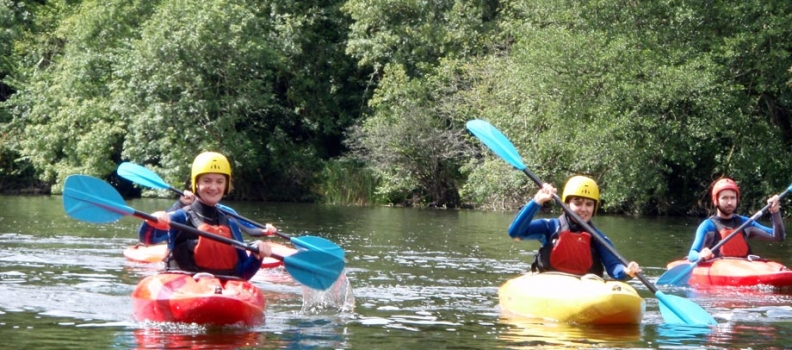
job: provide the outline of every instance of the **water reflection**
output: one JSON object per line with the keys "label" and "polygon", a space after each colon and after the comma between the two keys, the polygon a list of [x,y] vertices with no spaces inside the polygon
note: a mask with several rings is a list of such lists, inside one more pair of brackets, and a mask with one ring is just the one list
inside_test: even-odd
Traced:
{"label": "water reflection", "polygon": [[690,345],[694,348],[700,348],[702,341],[708,339],[707,336],[714,332],[715,327],[704,325],[692,325],[670,324],[662,324],[657,326],[656,331],[656,343],[664,345],[672,345],[676,348],[686,345]]}
{"label": "water reflection", "polygon": [[529,319],[501,318],[500,323],[510,326],[500,334],[499,339],[507,343],[507,347],[511,349],[532,349],[537,347],[558,348],[605,347],[627,347],[631,344],[641,340],[643,331],[643,325],[605,325],[597,326],[577,325],[549,322],[536,319]]}
{"label": "water reflection", "polygon": [[[241,329],[205,329],[201,327],[186,325],[162,325],[158,327],[152,326],[142,329],[133,330],[134,342],[134,349],[215,349],[219,350],[226,349],[254,348],[265,343],[272,348],[288,348],[287,344],[277,339],[268,339],[266,333],[257,332]],[[275,345],[279,342],[284,343],[279,346]]]}

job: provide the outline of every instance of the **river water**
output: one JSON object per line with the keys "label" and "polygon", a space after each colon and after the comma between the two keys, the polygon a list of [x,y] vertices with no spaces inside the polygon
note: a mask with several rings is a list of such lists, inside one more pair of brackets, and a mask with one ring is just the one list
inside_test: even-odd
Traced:
{"label": "river water", "polygon": [[[499,317],[497,287],[527,270],[539,243],[512,241],[505,232],[515,213],[378,207],[370,208],[273,203],[225,202],[241,214],[260,222],[270,222],[292,236],[311,235],[331,239],[346,250],[348,286],[339,304],[320,302],[325,296],[310,291],[291,281],[283,268],[263,270],[251,281],[268,297],[266,324],[253,328],[207,328],[195,325],[141,323],[133,321],[130,294],[139,280],[156,272],[158,265],[129,262],[122,255],[123,249],[136,243],[137,218],[126,217],[113,224],[95,225],[65,216],[60,196],[0,196],[0,349],[486,349],[554,348],[671,349],[792,348],[792,293],[778,290],[745,289],[695,290],[687,288],[660,288],[666,293],[687,298],[701,306],[720,322],[714,327],[689,327],[665,325],[653,294],[637,280],[630,282],[647,301],[647,312],[640,326],[588,327],[533,321],[515,321]],[[599,216],[593,222],[613,240],[620,254],[643,265],[645,275],[653,282],[665,271],[665,264],[686,254],[699,218],[642,218]],[[752,242],[756,253],[790,265],[787,243]],[[168,207],[173,200],[139,199],[126,201],[128,205],[146,213]]]}

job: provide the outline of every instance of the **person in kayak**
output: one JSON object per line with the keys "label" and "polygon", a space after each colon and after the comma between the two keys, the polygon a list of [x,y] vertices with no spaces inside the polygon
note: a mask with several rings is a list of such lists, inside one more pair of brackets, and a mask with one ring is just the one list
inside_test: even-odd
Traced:
{"label": "person in kayak", "polygon": [[746,228],[714,251],[710,249],[750,218],[736,214],[736,209],[739,203],[740,195],[739,187],[733,179],[727,178],[722,178],[713,183],[711,194],[711,198],[717,212],[706,219],[698,226],[694,240],[688,255],[688,260],[696,261],[700,258],[707,260],[716,257],[737,257],[746,258],[752,255],[752,251],[748,242],[748,238],[756,238],[769,241],[775,241],[779,242],[785,240],[785,229],[780,210],[780,197],[775,195],[766,200],[769,205],[768,211],[771,215],[773,227],[769,228],[754,221]]}
{"label": "person in kayak", "polygon": [[[249,280],[259,270],[263,258],[271,255],[271,247],[268,243],[257,241],[258,254],[249,254],[244,250],[236,248],[230,245],[169,227],[172,221],[238,241],[244,242],[239,224],[217,208],[217,204],[231,189],[231,171],[230,164],[224,155],[214,152],[205,152],[198,155],[192,164],[191,175],[192,192],[196,194],[198,199],[192,202],[189,206],[168,212],[162,211],[152,213],[158,222],[145,221],[139,228],[139,240],[146,245],[167,241],[169,253],[165,260],[167,270],[194,272],[205,272],[217,275],[233,276]],[[274,234],[277,229],[268,223],[266,231]]]}
{"label": "person in kayak", "polygon": [[[558,189],[546,183],[518,214],[508,229],[509,236],[517,240],[538,240],[542,245],[535,258],[531,268],[533,272],[557,271],[579,275],[594,274],[603,277],[605,269],[613,279],[624,280],[633,277],[642,271],[640,266],[634,261],[625,266],[591,234],[597,234],[612,246],[610,240],[599,230],[595,233],[585,232],[581,226],[565,213],[554,219],[532,219],[544,204],[552,200]],[[595,181],[589,177],[577,175],[570,178],[565,185],[561,199],[583,220],[596,230],[590,221],[599,206],[599,189]]]}

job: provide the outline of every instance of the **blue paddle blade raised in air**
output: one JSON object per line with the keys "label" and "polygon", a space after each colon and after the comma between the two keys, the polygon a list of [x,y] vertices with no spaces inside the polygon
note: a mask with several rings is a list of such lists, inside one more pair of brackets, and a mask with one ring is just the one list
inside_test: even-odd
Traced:
{"label": "blue paddle blade raised in air", "polygon": [[466,128],[472,133],[489,148],[495,153],[517,169],[523,171],[526,167],[523,163],[519,154],[509,139],[496,128],[484,120],[477,119],[466,122]]}
{"label": "blue paddle blade raised in air", "polygon": [[130,181],[150,188],[161,189],[169,189],[170,187],[164,180],[155,173],[147,168],[133,163],[125,162],[118,166],[117,171],[118,175]]}
{"label": "blue paddle blade raised in air", "polygon": [[319,251],[301,250],[294,254],[283,258],[285,268],[290,275],[298,282],[310,288],[320,290],[325,290],[331,287],[341,274],[345,266],[345,262],[332,255]]}
{"label": "blue paddle blade raised in air", "polygon": [[99,179],[84,175],[72,175],[66,178],[62,197],[64,209],[67,214],[72,217],[80,220],[95,223],[110,223],[119,220],[121,217],[134,214],[134,210],[125,205],[123,198],[120,195],[111,185]]}
{"label": "blue paddle blade raised in air", "polygon": [[298,248],[314,251],[320,251],[332,255],[341,260],[345,260],[345,251],[333,242],[323,238],[314,236],[302,236],[300,237],[291,237],[289,241]]}

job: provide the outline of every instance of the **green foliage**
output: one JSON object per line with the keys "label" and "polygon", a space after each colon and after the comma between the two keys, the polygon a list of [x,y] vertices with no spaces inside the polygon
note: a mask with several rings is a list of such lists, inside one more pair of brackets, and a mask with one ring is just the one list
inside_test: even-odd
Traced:
{"label": "green foliage", "polygon": [[349,159],[339,159],[326,162],[323,170],[314,192],[321,195],[324,203],[336,205],[371,205],[383,203],[383,199],[379,198],[375,192],[379,183],[378,179],[362,164]]}
{"label": "green foliage", "polygon": [[347,52],[358,60],[359,64],[374,67],[379,70],[389,63],[402,65],[410,76],[434,66],[441,58],[467,56],[474,55],[481,51],[481,44],[492,16],[492,9],[497,6],[497,1],[438,0],[434,1],[399,0],[348,0],[341,9],[354,20],[350,27],[350,38],[347,44]]}
{"label": "green foliage", "polygon": [[56,184],[72,172],[108,177],[122,159],[150,165],[172,184],[185,183],[193,157],[205,149],[224,152],[233,162],[237,198],[288,200],[304,200],[313,196],[308,192],[322,163],[316,157],[329,158],[340,154],[342,132],[358,118],[365,87],[353,60],[344,55],[343,41],[347,19],[340,14],[337,3],[329,2],[319,6],[293,1],[263,2],[238,0],[185,3],[166,1],[83,1],[76,5],[64,1],[45,5],[38,10],[31,35],[16,43],[23,51],[18,58],[19,68],[11,80],[19,91],[5,104],[13,118],[4,127],[19,141],[9,147],[33,165],[42,180]]}
{"label": "green foliage", "polygon": [[460,204],[458,189],[463,178],[458,170],[464,159],[466,145],[463,139],[463,130],[431,102],[436,96],[435,82],[408,78],[403,69],[396,65],[387,65],[385,78],[381,83],[377,93],[370,102],[374,112],[365,122],[350,135],[350,147],[357,158],[366,162],[382,180],[378,193],[386,196],[392,203],[408,202],[415,204],[428,203],[455,207]]}
{"label": "green foliage", "polygon": [[[760,182],[759,188],[768,189],[761,181],[767,177],[752,169],[781,174],[789,167],[771,159],[788,152],[778,129],[757,117],[740,80],[727,79],[732,67],[720,63],[723,55],[710,51],[715,33],[703,32],[703,9],[698,4],[656,3],[636,8],[629,2],[531,2],[515,4],[508,12],[514,20],[504,20],[504,27],[516,40],[503,66],[514,67],[493,78],[504,88],[498,101],[508,103],[520,97],[531,110],[520,114],[514,113],[493,120],[508,135],[517,135],[513,140],[519,149],[529,149],[527,164],[543,169],[545,165],[566,177],[575,173],[587,173],[597,178],[603,188],[604,210],[635,213],[688,213],[701,211],[706,188],[712,178],[725,174]],[[779,152],[767,157],[759,156],[750,140],[763,140],[762,146]],[[518,137],[526,125],[532,137],[528,140]],[[524,121],[517,129],[513,128],[514,119]]]}
{"label": "green foliage", "polygon": [[325,195],[326,201],[344,203],[380,202],[449,205],[473,204],[492,209],[515,208],[531,198],[535,187],[467,134],[463,123],[474,118],[487,119],[504,132],[516,146],[528,168],[560,188],[568,177],[581,172],[595,177],[602,188],[603,210],[616,213],[702,214],[709,208],[708,185],[719,176],[732,176],[743,185],[744,209],[759,207],[766,196],[788,186],[792,140],[792,42],[792,2],[780,0],[721,3],[686,1],[471,1],[357,0],[323,2],[227,0],[197,2],[96,0],[47,2],[0,0],[0,98],[10,97],[0,108],[0,178],[35,175],[58,190],[58,182],[73,172],[108,177],[123,159],[149,165],[170,183],[186,185],[190,162],[200,150],[220,150],[233,161],[236,198],[311,201]]}

